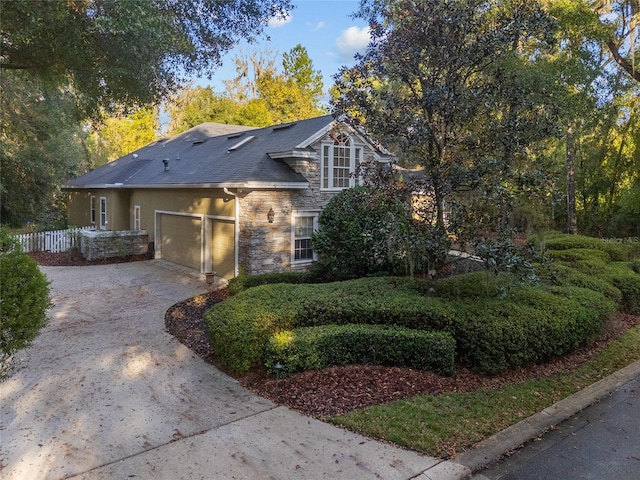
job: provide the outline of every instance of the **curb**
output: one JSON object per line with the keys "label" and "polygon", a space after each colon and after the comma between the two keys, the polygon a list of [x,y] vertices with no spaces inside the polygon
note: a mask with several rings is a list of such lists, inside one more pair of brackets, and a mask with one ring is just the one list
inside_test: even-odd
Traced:
{"label": "curb", "polygon": [[640,359],[603,379],[535,414],[515,424],[477,444],[471,449],[455,457],[450,461],[440,463],[415,478],[419,480],[437,479],[448,480],[463,480],[495,461],[511,450],[515,450],[530,440],[542,434],[551,427],[560,423],[575,414],[594,404],[612,392],[640,375]]}

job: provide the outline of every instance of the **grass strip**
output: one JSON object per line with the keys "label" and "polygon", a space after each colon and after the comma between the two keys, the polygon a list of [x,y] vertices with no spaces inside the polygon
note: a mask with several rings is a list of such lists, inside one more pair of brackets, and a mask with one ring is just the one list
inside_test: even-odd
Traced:
{"label": "grass strip", "polygon": [[540,411],[628,365],[640,358],[640,325],[629,330],[577,369],[551,377],[530,380],[497,390],[481,389],[472,392],[435,395],[421,395],[357,411],[346,415],[333,417],[328,420],[335,424],[436,457],[449,458],[478,442]]}

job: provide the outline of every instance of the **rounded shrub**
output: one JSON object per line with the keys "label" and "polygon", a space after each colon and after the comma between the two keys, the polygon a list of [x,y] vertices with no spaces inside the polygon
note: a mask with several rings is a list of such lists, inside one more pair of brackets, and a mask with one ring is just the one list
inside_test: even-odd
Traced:
{"label": "rounded shrub", "polygon": [[20,245],[5,227],[0,227],[0,362],[4,365],[16,351],[28,347],[47,323],[46,311],[50,307],[49,288],[49,283],[38,267],[35,261],[21,251]]}
{"label": "rounded shrub", "polygon": [[389,274],[401,268],[389,254],[387,237],[385,230],[391,216],[401,218],[403,215],[394,215],[394,209],[398,206],[390,204],[388,198],[378,192],[362,186],[357,186],[340,192],[329,201],[319,218],[319,228],[312,240],[314,249],[318,255],[318,259],[314,266],[315,270],[326,278],[339,279],[356,278],[379,274]]}

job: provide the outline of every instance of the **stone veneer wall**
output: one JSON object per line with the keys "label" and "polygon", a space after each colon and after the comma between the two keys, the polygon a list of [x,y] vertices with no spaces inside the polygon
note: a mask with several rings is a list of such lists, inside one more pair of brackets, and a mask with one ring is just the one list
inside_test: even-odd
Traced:
{"label": "stone veneer wall", "polygon": [[83,230],[80,246],[81,254],[88,260],[92,260],[115,257],[124,257],[130,255],[135,255],[146,254],[148,251],[148,233],[144,231],[93,231]]}
{"label": "stone veneer wall", "polygon": [[[238,196],[240,205],[239,222],[240,227],[239,238],[239,265],[241,273],[256,274],[289,271],[298,271],[307,269],[311,263],[291,264],[292,215],[293,211],[321,211],[328,202],[337,192],[324,192],[320,190],[320,142],[314,145],[316,156],[304,162],[298,162],[297,172],[302,174],[309,182],[309,188],[302,190],[247,190],[240,192]],[[273,208],[275,215],[273,224],[268,222],[267,215],[270,208]],[[371,160],[373,153],[364,148],[364,160]]]}

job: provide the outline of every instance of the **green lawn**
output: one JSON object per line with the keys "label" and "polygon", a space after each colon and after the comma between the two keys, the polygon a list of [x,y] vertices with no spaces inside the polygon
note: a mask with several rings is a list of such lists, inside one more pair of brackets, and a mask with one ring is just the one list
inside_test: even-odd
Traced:
{"label": "green lawn", "polygon": [[640,326],[636,326],[625,333],[605,349],[577,369],[551,378],[543,378],[527,381],[498,390],[479,389],[473,392],[436,395],[422,395],[358,411],[342,416],[331,417],[329,421],[372,437],[378,438],[437,457],[449,457],[539,411],[601,379],[615,371],[640,359]]}

